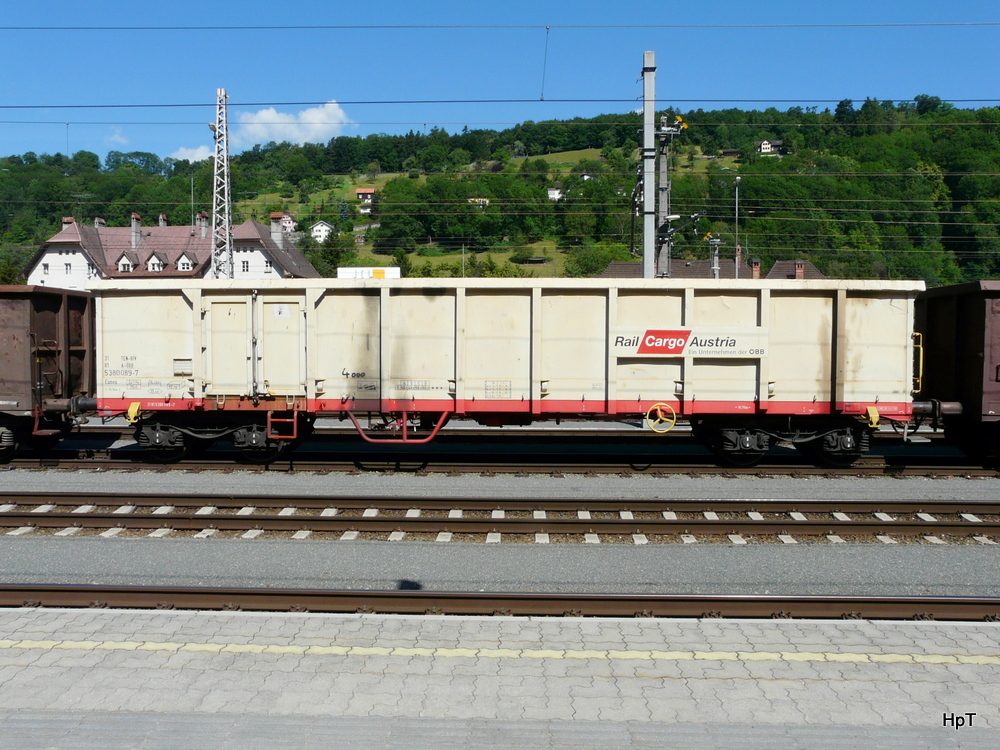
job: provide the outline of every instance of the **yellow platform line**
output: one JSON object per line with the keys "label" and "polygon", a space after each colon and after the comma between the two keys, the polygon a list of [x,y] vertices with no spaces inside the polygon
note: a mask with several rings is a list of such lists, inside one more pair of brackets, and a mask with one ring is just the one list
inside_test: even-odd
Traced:
{"label": "yellow platform line", "polygon": [[0,651],[115,651],[224,654],[260,654],[310,656],[373,656],[403,658],[472,659],[588,660],[658,662],[707,661],[870,663],[949,664],[1000,665],[1000,654],[969,654],[852,652],[656,650],[565,650],[555,649],[378,647],[370,646],[269,644],[261,643],[233,643],[136,641],[60,640],[24,640],[0,639]]}

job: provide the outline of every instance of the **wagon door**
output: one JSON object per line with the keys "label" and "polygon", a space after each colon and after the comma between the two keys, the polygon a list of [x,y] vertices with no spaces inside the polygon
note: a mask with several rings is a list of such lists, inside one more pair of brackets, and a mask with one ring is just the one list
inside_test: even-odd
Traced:
{"label": "wagon door", "polygon": [[205,342],[208,369],[205,393],[211,396],[249,396],[252,390],[251,353],[251,299],[248,295],[239,297],[211,298],[207,300]]}
{"label": "wagon door", "polygon": [[270,297],[255,292],[248,295],[218,297],[207,300],[206,350],[209,370],[206,394],[212,396],[295,396],[305,394],[305,330],[302,300],[291,297]]}
{"label": "wagon door", "polygon": [[290,298],[274,298],[262,297],[258,300],[259,308],[257,367],[259,393],[277,396],[305,396],[306,354],[304,316],[301,300]]}
{"label": "wagon door", "polygon": [[1000,415],[1000,299],[993,297],[988,297],[985,301],[986,310],[985,323],[985,347],[986,354],[985,371],[983,381],[983,416],[990,416]]}

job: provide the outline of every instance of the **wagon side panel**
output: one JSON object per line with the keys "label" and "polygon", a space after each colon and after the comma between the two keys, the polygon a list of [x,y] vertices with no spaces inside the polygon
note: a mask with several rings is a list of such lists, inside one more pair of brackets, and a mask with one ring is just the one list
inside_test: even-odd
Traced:
{"label": "wagon side panel", "polygon": [[786,292],[771,294],[769,373],[765,387],[767,408],[770,413],[822,414],[831,412],[833,397],[834,298],[829,293],[799,294]]}
{"label": "wagon side panel", "polygon": [[459,410],[469,412],[529,412],[531,404],[531,341],[532,297],[530,289],[500,290],[470,288],[459,296],[457,353],[460,365],[456,394]]}
{"label": "wagon side panel", "polygon": [[606,290],[543,289],[540,298],[537,379],[542,412],[569,413],[604,413],[607,408],[608,313],[608,295]]}
{"label": "wagon side panel", "polygon": [[206,377],[201,365],[204,361],[194,335],[194,321],[199,313],[193,309],[192,301],[179,291],[154,293],[137,289],[124,292],[102,295],[97,304],[98,397],[104,409],[122,410],[137,402],[145,409],[171,409],[186,408]]}
{"label": "wagon side panel", "polygon": [[32,404],[31,346],[29,333],[30,301],[21,294],[0,289],[0,352],[4,352],[0,358],[0,411],[23,416],[30,412]]}
{"label": "wagon side panel", "polygon": [[[768,297],[762,290],[725,290],[695,290],[689,302],[688,326],[693,330],[686,352],[691,356],[688,381],[685,385],[685,395],[690,401],[689,410],[694,413],[717,412],[754,412],[761,399],[762,360],[767,354],[767,330],[761,327],[764,306]],[[758,345],[746,345],[746,340],[751,340]]]}
{"label": "wagon side panel", "polygon": [[451,393],[456,377],[456,294],[454,289],[425,288],[416,290],[404,289],[382,294],[381,331],[382,390],[384,411],[433,410],[453,411],[454,403]]}
{"label": "wagon side panel", "polygon": [[381,409],[380,308],[380,290],[336,288],[323,291],[313,305],[311,316],[313,329],[311,362],[316,397],[320,402],[322,410],[330,411],[355,409],[377,411]]}
{"label": "wagon side panel", "polygon": [[684,358],[678,355],[658,354],[651,356],[616,356],[615,352],[635,341],[634,350],[638,350],[647,331],[666,330],[677,330],[684,325],[684,290],[671,289],[659,291],[619,290],[615,298],[615,323],[610,334],[612,347],[612,384],[615,390],[614,407],[617,413],[644,413],[656,403],[666,403],[680,413],[683,409]]}
{"label": "wagon side panel", "polygon": [[837,346],[838,356],[836,392],[837,408],[848,414],[863,413],[868,407],[875,407],[882,415],[906,418],[911,413],[913,352],[911,336],[913,329],[913,295],[882,293],[847,293],[840,296]]}

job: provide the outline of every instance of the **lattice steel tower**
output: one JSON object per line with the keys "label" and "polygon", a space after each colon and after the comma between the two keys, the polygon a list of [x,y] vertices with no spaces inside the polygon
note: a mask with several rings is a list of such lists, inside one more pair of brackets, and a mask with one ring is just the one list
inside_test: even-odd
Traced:
{"label": "lattice steel tower", "polygon": [[215,124],[209,124],[215,135],[212,223],[212,249],[211,272],[213,278],[230,279],[234,277],[231,207],[231,187],[228,142],[227,94],[225,89],[219,88],[217,92],[217,115]]}

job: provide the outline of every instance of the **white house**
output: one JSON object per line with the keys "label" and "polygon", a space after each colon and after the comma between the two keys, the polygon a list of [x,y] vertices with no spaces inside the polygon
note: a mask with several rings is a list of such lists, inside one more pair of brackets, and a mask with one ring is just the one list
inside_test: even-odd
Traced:
{"label": "white house", "polygon": [[279,222],[282,233],[291,234],[297,230],[297,223],[292,216],[292,215],[287,212],[276,212],[271,214],[272,222],[276,217]]}
{"label": "white house", "polygon": [[[25,272],[28,284],[85,290],[92,279],[175,277],[188,278],[205,276],[211,268],[212,241],[208,213],[198,214],[195,226],[169,226],[162,214],[156,226],[142,226],[140,214],[132,213],[129,227],[108,227],[103,219],[95,219],[92,225],[79,224],[71,217],[63,217],[61,231],[44,243],[29,263]],[[270,228],[253,220],[233,227],[234,261],[234,278],[251,278],[319,277],[318,273],[284,233],[279,216],[272,219]]]}
{"label": "white house", "polygon": [[783,140],[763,140],[755,142],[755,149],[757,153],[766,154],[779,154],[783,146]]}
{"label": "white house", "polygon": [[371,215],[376,189],[374,188],[356,188],[356,199],[360,201],[362,205],[358,208],[358,212],[363,215]]}
{"label": "white house", "polygon": [[330,235],[336,232],[336,228],[328,222],[322,220],[317,222],[310,227],[310,236],[318,243],[324,243]]}

